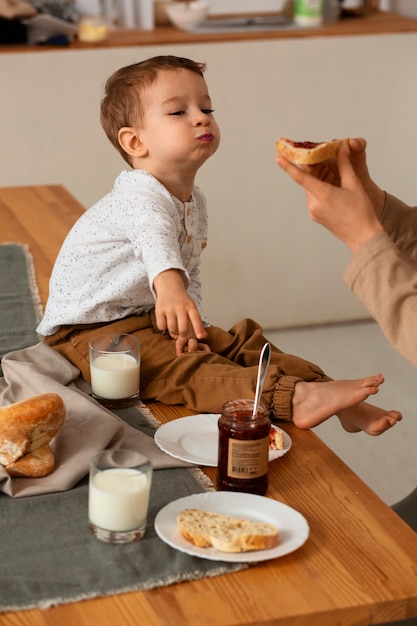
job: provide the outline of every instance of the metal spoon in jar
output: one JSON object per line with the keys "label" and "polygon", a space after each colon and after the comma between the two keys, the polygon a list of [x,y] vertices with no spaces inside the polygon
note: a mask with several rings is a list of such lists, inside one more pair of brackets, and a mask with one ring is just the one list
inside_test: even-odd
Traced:
{"label": "metal spoon in jar", "polygon": [[270,344],[267,342],[263,347],[260,355],[258,371],[256,390],[255,399],[254,404],[253,417],[256,417],[258,410],[261,396],[265,380],[266,375],[270,360],[271,348]]}

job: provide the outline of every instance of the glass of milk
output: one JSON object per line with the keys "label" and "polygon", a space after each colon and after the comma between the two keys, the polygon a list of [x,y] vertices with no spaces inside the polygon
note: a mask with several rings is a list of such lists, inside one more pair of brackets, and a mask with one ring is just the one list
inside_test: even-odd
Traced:
{"label": "glass of milk", "polygon": [[89,350],[92,396],[109,408],[121,408],[134,405],[138,400],[140,387],[139,379],[140,375],[140,342],[134,335],[124,334],[111,334],[103,333],[92,338],[89,343]]}
{"label": "glass of milk", "polygon": [[145,534],[152,477],[152,466],[149,460],[137,450],[129,449],[108,449],[98,453],[91,459],[90,468],[88,513],[90,530],[93,535],[104,542],[113,543],[129,543],[141,539]]}

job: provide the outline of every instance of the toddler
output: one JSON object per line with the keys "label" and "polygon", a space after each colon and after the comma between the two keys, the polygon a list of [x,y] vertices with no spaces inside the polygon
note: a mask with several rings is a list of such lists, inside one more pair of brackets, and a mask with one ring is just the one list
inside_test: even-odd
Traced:
{"label": "toddler", "polygon": [[[219,413],[223,403],[232,399],[254,397],[260,351],[266,340],[259,325],[250,319],[240,321],[228,331],[211,325],[201,309],[200,260],[207,243],[207,214],[205,196],[193,183],[198,170],[218,149],[220,136],[204,74],[205,64],[173,56],[159,56],[119,69],[108,79],[101,107],[101,123],[108,137],[130,167],[119,175],[112,190],[84,214],[70,231],[59,253],[51,276],[49,297],[43,318],[37,330],[45,341],[76,366],[85,380],[90,381],[88,341],[100,331],[135,334],[141,342],[141,399],[184,405],[198,412]],[[383,378],[380,374],[356,380],[332,381],[318,366],[273,347],[262,399],[273,417],[292,421],[301,428],[310,428],[336,414],[346,430],[380,434],[401,419],[401,413],[380,409],[364,402],[369,395],[376,394]]]}

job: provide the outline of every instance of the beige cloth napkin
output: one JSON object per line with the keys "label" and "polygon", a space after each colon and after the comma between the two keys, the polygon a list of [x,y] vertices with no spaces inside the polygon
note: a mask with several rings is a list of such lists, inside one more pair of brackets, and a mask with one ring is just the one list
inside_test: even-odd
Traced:
{"label": "beige cloth napkin", "polygon": [[192,467],[190,464],[174,458],[161,451],[152,438],[126,424],[123,420],[103,407],[77,386],[80,371],[49,346],[42,342],[29,348],[10,353],[3,358],[2,363],[4,378],[0,378],[0,407],[43,393],[52,392],[61,396],[66,406],[66,418],[63,426],[51,444],[55,457],[56,465],[52,474],[43,478],[11,478],[0,464],[0,491],[14,497],[37,495],[68,490],[88,474],[90,458],[97,452],[110,447],[136,448],[150,459],[155,470],[176,467]]}

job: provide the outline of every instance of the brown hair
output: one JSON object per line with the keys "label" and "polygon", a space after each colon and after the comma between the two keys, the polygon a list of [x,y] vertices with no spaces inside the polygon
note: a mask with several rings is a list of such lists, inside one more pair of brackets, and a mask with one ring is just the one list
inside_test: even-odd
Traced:
{"label": "brown hair", "polygon": [[202,76],[207,64],[193,61],[189,59],[170,55],[158,56],[119,69],[110,76],[105,85],[105,94],[101,104],[101,124],[108,138],[126,161],[130,164],[129,157],[120,145],[118,139],[118,132],[122,127],[135,125],[142,120],[143,110],[141,104],[141,97],[144,87],[150,86],[155,80],[161,70],[170,71],[181,69],[186,69]]}

